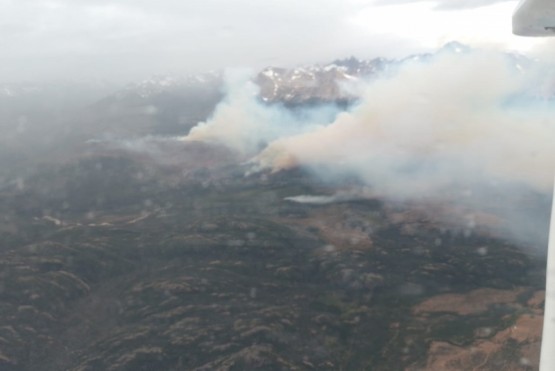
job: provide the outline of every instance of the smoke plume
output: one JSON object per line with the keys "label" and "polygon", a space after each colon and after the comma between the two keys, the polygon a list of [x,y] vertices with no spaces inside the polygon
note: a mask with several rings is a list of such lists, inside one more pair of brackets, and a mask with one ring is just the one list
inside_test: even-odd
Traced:
{"label": "smoke plume", "polygon": [[[426,60],[403,63],[394,74],[368,82],[359,103],[349,111],[338,114],[332,122],[315,122],[301,123],[279,108],[266,106],[255,100],[251,86],[240,94],[234,89],[226,102],[221,105],[213,119],[194,128],[188,138],[196,140],[216,140],[246,154],[255,154],[251,161],[256,170],[269,169],[275,172],[299,166],[309,167],[327,177],[354,176],[380,196],[396,200],[437,200],[442,197],[456,198],[463,194],[466,202],[478,206],[491,201],[491,195],[499,195],[501,204],[495,206],[499,213],[514,215],[506,217],[523,227],[546,224],[534,222],[538,213],[522,210],[524,194],[536,194],[545,201],[549,199],[555,168],[555,105],[552,100],[554,83],[547,76],[539,62],[523,65],[524,58],[480,50],[465,52],[443,51]],[[538,231],[512,231],[516,234],[533,234]]]}
{"label": "smoke plume", "polygon": [[251,75],[248,71],[240,70],[231,70],[226,72],[226,97],[223,102],[219,104],[212,118],[208,121],[200,123],[190,131],[189,135],[182,139],[186,141],[197,141],[210,142],[222,144],[247,156],[252,156],[264,148],[273,141],[283,137],[288,137],[307,132],[311,132],[317,124],[330,121],[335,115],[337,108],[332,106],[322,107],[317,110],[309,110],[296,114],[278,105],[268,106],[258,100],[258,88],[250,79]]}

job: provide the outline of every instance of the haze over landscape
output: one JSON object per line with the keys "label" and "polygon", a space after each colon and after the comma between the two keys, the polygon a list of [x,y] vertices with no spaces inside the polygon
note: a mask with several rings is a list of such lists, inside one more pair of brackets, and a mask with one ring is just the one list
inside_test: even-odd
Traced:
{"label": "haze over landscape", "polygon": [[538,366],[544,303],[545,257],[555,158],[555,61],[550,40],[523,40],[510,35],[510,16],[517,2],[497,0],[454,1],[382,0],[234,2],[130,1],[0,1],[5,12],[0,17],[2,54],[0,80],[0,370],[441,370],[535,370]]}

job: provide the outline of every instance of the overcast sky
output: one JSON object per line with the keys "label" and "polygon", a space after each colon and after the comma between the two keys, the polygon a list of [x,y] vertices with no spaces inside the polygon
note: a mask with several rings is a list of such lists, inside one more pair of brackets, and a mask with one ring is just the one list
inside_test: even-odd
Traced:
{"label": "overcast sky", "polygon": [[156,74],[182,74],[236,66],[260,68],[269,65],[287,66],[327,61],[353,55],[364,58],[380,56],[396,57],[419,51],[432,49],[452,40],[475,44],[487,44],[502,48],[525,50],[539,41],[514,37],[510,33],[511,15],[517,1],[496,0],[205,0],[0,0],[0,81],[59,79],[101,79],[128,81]]}

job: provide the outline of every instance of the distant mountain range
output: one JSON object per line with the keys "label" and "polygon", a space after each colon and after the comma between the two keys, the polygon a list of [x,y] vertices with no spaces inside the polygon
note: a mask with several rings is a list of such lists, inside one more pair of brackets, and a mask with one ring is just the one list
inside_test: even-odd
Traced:
{"label": "distant mountain range", "polygon": [[[358,59],[354,57],[339,59],[329,63],[288,68],[269,66],[260,71],[253,77],[253,81],[260,87],[260,97],[262,101],[269,103],[299,104],[321,102],[341,102],[356,99],[352,91],[342,88],[345,83],[361,80],[367,80],[385,73],[408,61],[426,60],[436,54],[444,52],[467,53],[471,48],[458,42],[451,42],[446,44],[435,53],[416,54],[400,59],[375,58],[370,60]],[[172,96],[186,98],[190,97],[191,91],[221,92],[224,74],[219,70],[205,73],[183,76],[154,75],[141,81],[133,82],[118,88],[113,84],[96,82],[92,83],[58,83],[36,84],[32,83],[0,84],[0,102],[8,100],[12,102],[18,98],[52,96],[63,102],[87,103],[85,97],[91,99],[90,104],[95,101],[140,105],[164,96],[168,99]],[[528,65],[532,62],[522,55],[508,54],[515,61],[515,65]]]}
{"label": "distant mountain range", "polygon": [[[76,143],[99,138],[126,138],[150,135],[186,135],[196,124],[209,118],[215,108],[225,95],[225,77],[223,72],[211,72],[187,76],[168,76],[158,75],[123,86],[100,82],[0,83],[0,124],[2,151],[21,146],[22,133],[33,132],[37,138],[33,148],[54,147],[61,141]],[[438,53],[467,53],[472,49],[455,41],[447,44],[434,53],[412,55],[402,59],[391,59],[377,58],[369,60],[358,59],[354,57],[336,60],[326,64],[287,68],[270,66],[263,69],[253,76],[252,81],[259,86],[259,96],[261,104],[280,104],[291,108],[308,105],[335,104],[345,108],[357,102],[361,84],[378,77],[393,73],[401,64],[426,60]],[[507,54],[514,61],[515,71],[524,68],[534,62],[521,55]],[[23,139],[28,142],[28,136]]]}

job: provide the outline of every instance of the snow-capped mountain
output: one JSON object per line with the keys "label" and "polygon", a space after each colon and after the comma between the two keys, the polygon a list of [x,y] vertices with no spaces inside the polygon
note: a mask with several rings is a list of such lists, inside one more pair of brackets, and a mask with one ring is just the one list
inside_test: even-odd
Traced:
{"label": "snow-capped mountain", "polygon": [[[349,102],[357,98],[352,89],[348,89],[349,85],[361,80],[368,80],[393,70],[404,62],[425,61],[440,53],[469,53],[471,48],[458,42],[449,42],[433,53],[416,54],[400,59],[392,59],[378,58],[366,60],[353,57],[336,60],[330,63],[285,68],[276,66],[266,67],[254,76],[253,80],[259,87],[261,100],[268,103],[298,104],[324,102]],[[156,75],[127,85],[116,90],[114,85],[53,83],[45,84],[5,84],[0,83],[0,102],[25,97],[57,97],[62,101],[72,100],[77,96],[76,92],[91,91],[86,97],[98,96],[97,100],[107,100],[127,105],[142,105],[161,98],[162,96],[189,97],[197,91],[222,91],[224,75],[221,71],[183,76]],[[522,55],[506,54],[513,59],[516,69],[526,68],[532,62]],[[100,99],[98,92],[104,92],[104,99]]]}
{"label": "snow-capped mountain", "polygon": [[[260,87],[259,95],[261,100],[269,104],[274,103],[282,103],[288,105],[334,102],[339,103],[348,103],[357,99],[356,90],[350,88],[359,81],[365,81],[393,71],[399,66],[408,62],[424,62],[437,54],[446,52],[460,54],[467,53],[472,50],[469,46],[456,42],[449,42],[434,53],[425,53],[412,55],[401,59],[392,59],[378,58],[366,60],[353,57],[336,60],[330,63],[286,68],[275,66],[266,67],[254,76],[253,81]],[[130,84],[113,95],[116,100],[148,101],[165,94],[178,95],[186,91],[202,89],[222,89],[224,73],[219,72],[212,72],[203,74],[180,77],[166,76],[155,76],[136,83]],[[523,56],[508,54],[514,61],[516,67],[521,68],[527,65],[527,59]]]}
{"label": "snow-capped mountain", "polygon": [[[369,60],[361,60],[354,57],[345,59],[339,59],[327,64],[305,66],[293,68],[267,67],[254,76],[253,80],[260,88],[260,97],[264,102],[271,103],[299,104],[316,102],[349,101],[356,97],[346,92],[342,84],[368,78],[386,70],[392,61],[381,58]],[[132,104],[139,104],[159,98],[164,95],[181,95],[191,91],[213,89],[221,90],[223,86],[224,76],[223,72],[212,72],[195,75],[183,76],[173,76],[157,75],[129,85],[111,95],[109,99],[121,102],[135,102]]]}
{"label": "snow-capped mountain", "polygon": [[[370,60],[358,59],[354,57],[339,59],[327,64],[293,68],[289,69],[274,67],[265,68],[256,76],[255,81],[260,87],[260,95],[262,100],[266,102],[281,102],[287,104],[300,104],[314,102],[349,102],[357,99],[355,91],[348,86],[361,80],[368,80],[385,74],[406,62],[424,61],[435,55],[428,53],[412,55],[401,59],[374,58]],[[455,42],[450,42],[436,52],[466,53],[471,50],[468,46]]]}
{"label": "snow-capped mountain", "polygon": [[362,60],[353,57],[346,59],[338,60],[325,65],[318,65],[288,69],[273,67],[264,68],[256,77],[255,82],[260,86],[260,98],[266,102],[280,102],[294,104],[313,102],[349,101],[356,98],[342,86],[347,83],[367,78],[381,72],[387,67],[388,61],[381,58],[370,60]]}

